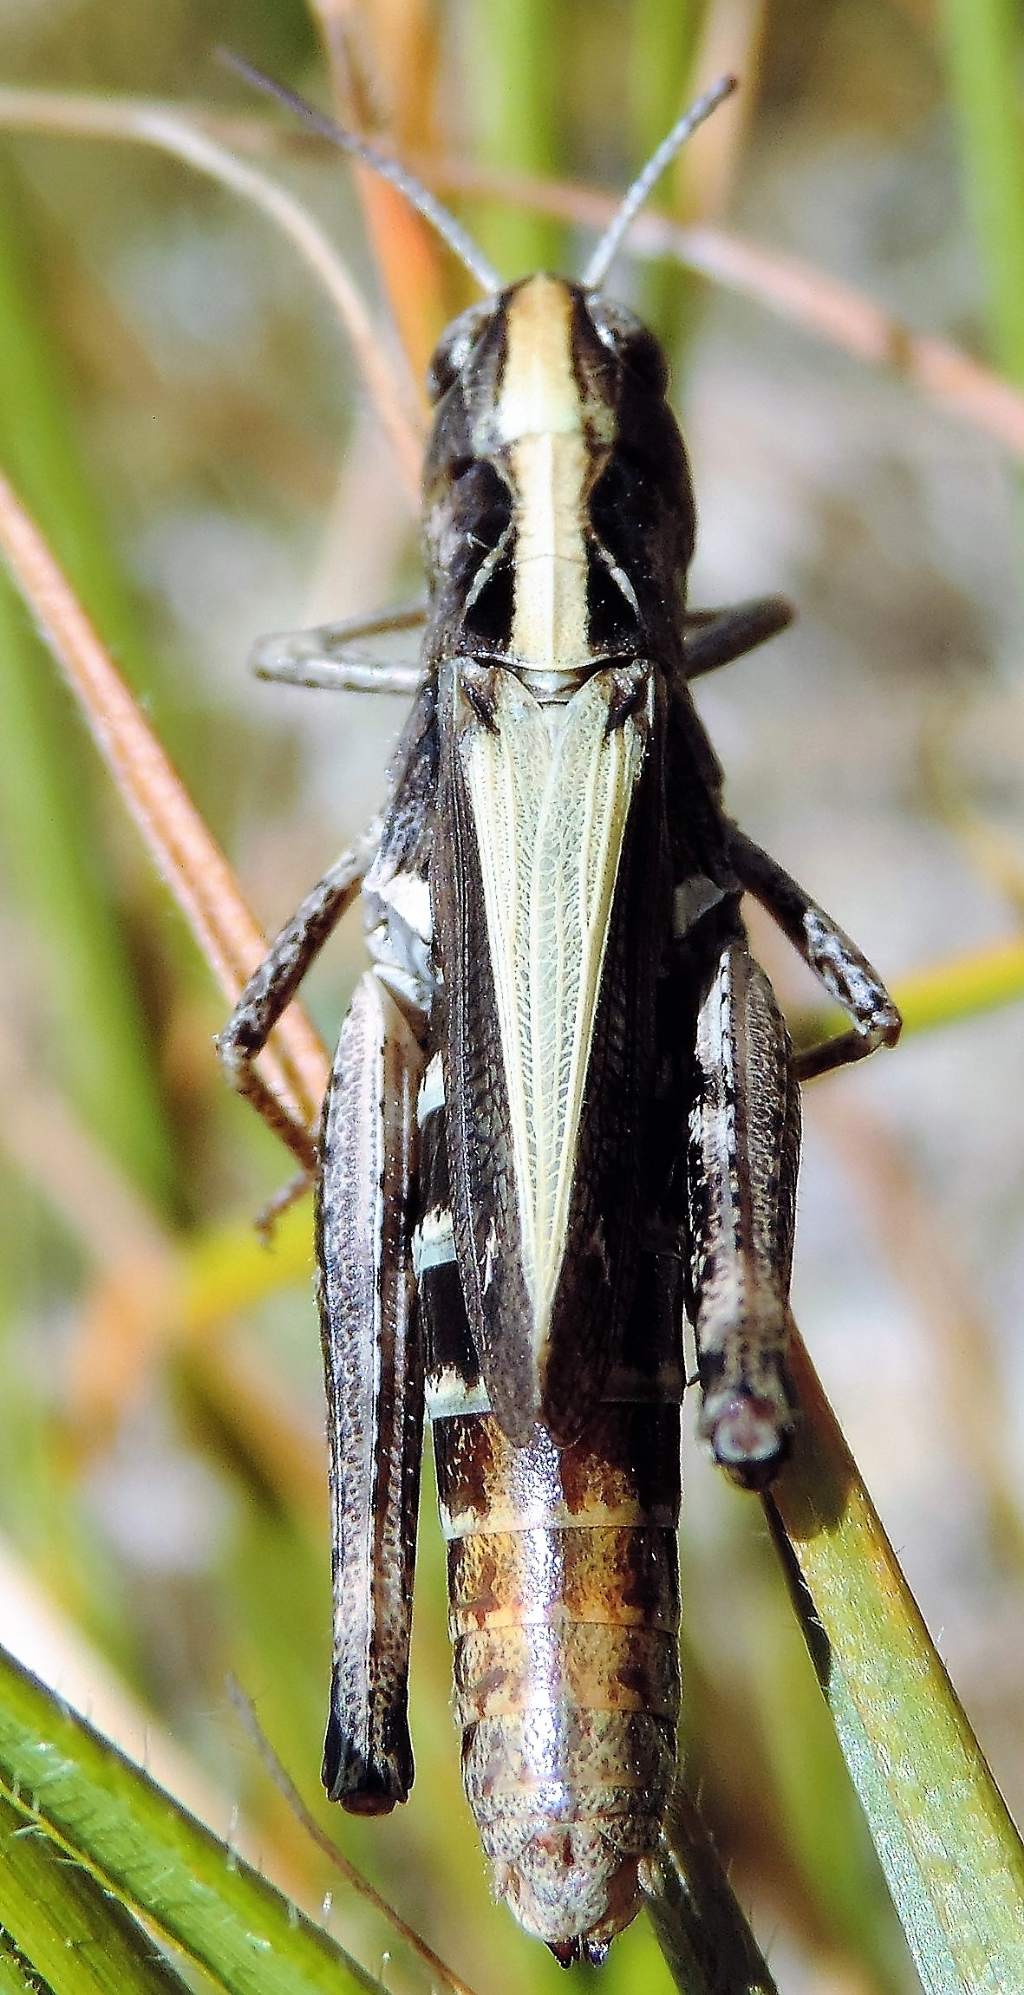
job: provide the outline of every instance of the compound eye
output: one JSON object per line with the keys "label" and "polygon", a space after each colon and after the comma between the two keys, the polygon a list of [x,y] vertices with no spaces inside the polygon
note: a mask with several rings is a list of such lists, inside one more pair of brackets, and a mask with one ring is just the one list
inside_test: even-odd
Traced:
{"label": "compound eye", "polygon": [[624,363],[643,380],[645,384],[661,396],[667,390],[669,378],[667,361],[659,341],[648,329],[641,327],[624,341],[621,350]]}
{"label": "compound eye", "polygon": [[599,338],[619,362],[655,393],[663,395],[668,387],[668,367],[660,343],[635,315],[626,309],[598,295],[588,299],[590,314]]}
{"label": "compound eye", "polygon": [[439,402],[462,372],[490,314],[486,307],[474,305],[451,322],[442,335],[429,364],[426,380],[427,393],[432,404]]}

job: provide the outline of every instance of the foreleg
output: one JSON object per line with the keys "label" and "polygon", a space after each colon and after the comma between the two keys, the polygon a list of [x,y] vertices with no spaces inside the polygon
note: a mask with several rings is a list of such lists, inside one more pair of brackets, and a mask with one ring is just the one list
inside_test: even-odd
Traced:
{"label": "foreleg", "polygon": [[794,1056],[794,1071],[801,1082],[864,1057],[882,1045],[893,1046],[899,1038],[902,1024],[900,1014],[871,964],[841,928],[772,857],[733,826],[730,831],[730,856],[742,886],[761,902],[833,998],[854,1019],[854,1028]]}
{"label": "foreleg", "polygon": [[411,1243],[416,1168],[417,1104],[423,1061],[420,1045],[386,985],[370,970],[360,981],[343,1027],[323,1116],[317,1207],[319,1299],[328,1406],[334,1615],[332,1691],[322,1773],[328,1794],[353,1812],[382,1814],[407,1797],[414,1776],[407,1707],[411,1605],[423,1422],[423,1365],[417,1326]]}
{"label": "foreleg", "polygon": [[785,1455],[793,1418],[793,1401],[785,1364],[789,1319],[788,1303],[800,1134],[799,1091],[791,1072],[789,1038],[771,986],[740,935],[724,941],[700,998],[695,1037],[695,1076],[689,1127],[688,1180],[691,1254],[690,1291],[703,1403],[700,1428],[719,1462],[738,1483],[759,1488],[771,1479]]}
{"label": "foreleg", "polygon": [[257,1071],[254,1063],[309,967],[337,923],[357,895],[373,855],[373,845],[368,841],[348,849],[319,881],[278,936],[263,962],[250,978],[216,1044],[226,1075],[236,1090],[254,1106],[268,1126],[278,1134],[306,1172],[312,1174],[317,1156],[311,1131],[281,1104]]}

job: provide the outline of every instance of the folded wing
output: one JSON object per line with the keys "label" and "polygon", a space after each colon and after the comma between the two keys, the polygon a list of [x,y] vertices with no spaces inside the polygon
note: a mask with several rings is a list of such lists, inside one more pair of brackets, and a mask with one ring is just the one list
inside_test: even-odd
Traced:
{"label": "folded wing", "polygon": [[447,999],[443,1043],[456,1253],[471,1326],[496,1415],[512,1439],[525,1439],[540,1418],[561,1441],[578,1434],[600,1391],[633,1277],[641,1110],[650,1058],[659,845],[659,795],[654,766],[656,684],[648,667],[607,668],[591,675],[566,703],[541,703],[513,672],[459,661],[446,669],[441,690],[452,724],[444,727],[434,890]]}

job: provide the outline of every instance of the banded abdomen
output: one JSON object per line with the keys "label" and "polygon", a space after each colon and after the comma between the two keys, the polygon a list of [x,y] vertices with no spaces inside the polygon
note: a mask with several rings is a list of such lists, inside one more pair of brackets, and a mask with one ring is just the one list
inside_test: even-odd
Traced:
{"label": "banded abdomen", "polygon": [[450,1619],[465,1788],[498,1891],[526,1929],[546,1941],[562,1961],[598,1957],[638,1910],[642,1861],[655,1845],[674,1775],[679,1701],[677,1524],[679,1504],[679,1402],[681,1390],[675,1260],[645,1254],[625,1344],[630,1364],[615,1363],[599,1406],[578,1440],[560,1450],[542,1425],[524,1446],[514,1446],[492,1414],[470,1334],[452,1243],[440,1065],[432,1064],[421,1099],[424,1212],[417,1247],[440,1510],[448,1545]]}

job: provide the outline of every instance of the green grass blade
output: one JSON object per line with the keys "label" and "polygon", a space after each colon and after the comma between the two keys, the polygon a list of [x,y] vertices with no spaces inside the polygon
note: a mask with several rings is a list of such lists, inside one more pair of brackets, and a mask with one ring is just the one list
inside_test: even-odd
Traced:
{"label": "green grass blade", "polygon": [[0,1995],[53,1995],[52,1987],[33,1971],[9,1936],[0,1926]]}
{"label": "green grass blade", "polygon": [[644,156],[658,144],[683,107],[681,100],[685,76],[692,59],[702,8],[693,0],[637,0],[633,12],[633,29],[626,54],[628,69],[628,91],[637,153]]}
{"label": "green grass blade", "polygon": [[[694,0],[636,0],[628,54],[628,91],[632,115],[633,153],[628,165],[629,173],[637,171],[683,109],[701,11]],[[674,355],[695,294],[695,280],[671,259],[653,265],[641,265],[633,280],[638,287],[638,308]],[[656,194],[667,210],[674,211],[673,186],[677,176],[670,172]],[[700,79],[699,88],[706,88],[706,79]]]}
{"label": "green grass blade", "polygon": [[900,982],[897,998],[904,1020],[905,1031],[918,1032],[950,1024],[1024,998],[1024,942],[1012,941],[926,968]]}
{"label": "green grass blade", "polygon": [[185,1984],[156,1951],[152,1941],[86,1871],[71,1862],[43,1831],[26,1827],[24,1816],[0,1795],[0,1902],[8,1957],[0,1953],[0,1992],[38,1988],[40,1976],[64,1995],[176,1995],[184,1995]]}
{"label": "green grass blade", "polygon": [[787,1860],[793,1867],[793,1888],[806,1894],[804,1917],[821,1935],[821,1947],[863,1970],[872,1995],[907,1995],[908,1952],[863,1812],[848,1776],[833,1721],[808,1658],[805,1634],[779,1589],[770,1598],[763,1594],[759,1604],[757,1661],[749,1676],[750,1709],[768,1768],[770,1804],[774,1804]]}
{"label": "green grass blade", "polygon": [[98,864],[99,830],[90,802],[90,777],[83,765],[77,723],[63,690],[53,682],[52,664],[6,579],[0,575],[0,692],[7,738],[18,750],[5,756],[0,794],[0,833],[5,869],[24,912],[30,912],[53,952],[53,970],[47,981],[57,1045],[52,1061],[87,1124],[144,1189],[166,1206],[172,1199],[169,1143],[138,1003],[136,980]]}
{"label": "green grass blade", "polygon": [[1024,60],[1024,26],[1018,0],[945,0],[944,11],[947,58],[959,119],[968,194],[986,280],[993,349],[1005,372],[1018,382],[1024,380],[1024,110],[1021,103],[1021,65]]}
{"label": "green grass blade", "polygon": [[[173,1202],[175,1177],[171,1142],[137,984],[104,875],[92,769],[63,690],[52,684],[52,666],[5,580],[0,586],[0,690],[8,745],[0,791],[0,828],[8,871],[20,899],[59,953],[50,983],[60,1041],[58,1062],[87,1122],[144,1188],[165,1207]],[[68,422],[68,395],[52,328],[35,280],[26,228],[26,205],[18,181],[4,166],[0,171],[0,445],[85,595],[122,653],[131,626]]]}
{"label": "green grass blade", "polygon": [[792,1366],[804,1416],[793,1456],[770,1501],[804,1634],[926,1995],[1018,1995],[1024,1984],[1024,1847],[933,1644],[806,1355],[798,1345]]}
{"label": "green grass blade", "polygon": [[26,1820],[38,1823],[112,1895],[203,1968],[228,1995],[334,1995],[349,1987],[382,1993],[381,1986],[318,1927],[78,1716],[68,1710],[5,1652],[0,1649],[0,1783]]}
{"label": "green grass blade", "polygon": [[[555,173],[559,162],[559,141],[564,125],[559,103],[559,65],[552,45],[551,12],[546,0],[492,0],[487,9],[471,10],[466,23],[470,30],[465,70],[476,135],[476,150],[481,163],[542,175]],[[504,281],[511,281],[537,269],[561,270],[564,258],[564,233],[560,225],[547,218],[496,204],[481,213],[474,230]]]}

